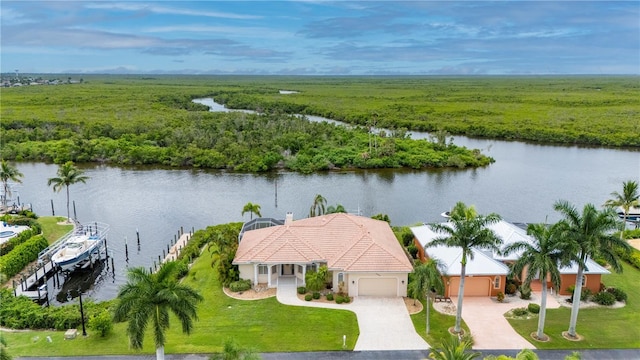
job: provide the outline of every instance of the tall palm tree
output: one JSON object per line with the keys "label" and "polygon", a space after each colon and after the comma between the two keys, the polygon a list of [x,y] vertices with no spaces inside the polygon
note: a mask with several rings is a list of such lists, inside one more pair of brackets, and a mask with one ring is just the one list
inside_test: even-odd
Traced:
{"label": "tall palm tree", "polygon": [[434,232],[444,234],[430,242],[426,247],[438,246],[442,245],[448,247],[457,247],[462,248],[460,282],[458,296],[456,320],[454,330],[457,334],[461,332],[461,318],[464,293],[464,287],[467,261],[473,258],[472,248],[490,250],[498,253],[502,241],[488,226],[499,221],[501,217],[494,213],[484,216],[478,215],[473,206],[467,207],[463,202],[458,202],[451,211],[450,216],[450,223],[442,224],[433,224],[429,226]]}
{"label": "tall palm tree", "polygon": [[241,216],[248,212],[250,213],[250,217],[251,221],[254,214],[258,217],[261,217],[260,209],[261,209],[260,205],[251,203],[252,202],[248,202],[243,208]]}
{"label": "tall palm tree", "polygon": [[322,215],[325,213],[326,207],[326,200],[321,194],[317,194],[314,199],[314,201],[310,209],[309,217],[313,217],[317,216]]}
{"label": "tall palm tree", "polygon": [[563,264],[563,251],[566,246],[562,242],[556,227],[549,227],[544,224],[530,224],[526,232],[535,240],[531,242],[525,241],[519,241],[511,244],[503,250],[503,254],[520,253],[519,258],[514,264],[512,268],[512,274],[519,277],[522,276],[523,270],[526,270],[526,275],[524,279],[524,283],[527,287],[535,277],[539,276],[542,285],[542,289],[540,309],[536,337],[539,341],[547,338],[544,334],[544,326],[546,313],[547,297],[547,278],[549,277],[554,288],[559,288],[561,279],[559,268]]}
{"label": "tall palm tree", "polygon": [[69,186],[80,182],[85,183],[89,177],[85,176],[83,171],[79,169],[75,166],[73,162],[70,161],[60,166],[57,172],[58,177],[50,178],[48,180],[48,186],[51,186],[53,183],[53,191],[58,192],[65,188],[66,190],[66,198],[67,218],[70,222],[69,200]]}
{"label": "tall palm tree", "polygon": [[10,164],[4,159],[0,162],[0,180],[2,181],[3,189],[2,205],[3,209],[6,209],[8,204],[8,200],[11,193],[8,184],[9,181],[13,181],[18,183],[22,183],[20,178],[24,176],[16,167]]}
{"label": "tall palm tree", "polygon": [[598,211],[593,204],[585,204],[581,214],[573,205],[561,199],[554,204],[554,209],[564,217],[556,224],[563,240],[568,242],[570,249],[564,253],[572,261],[576,262],[578,266],[569,327],[567,334],[571,337],[576,338],[576,326],[583,282],[582,280],[587,260],[591,258],[600,257],[607,261],[616,272],[622,272],[622,267],[615,250],[619,247],[630,252],[630,245],[612,234],[617,228],[617,214],[610,208],[603,211]]}
{"label": "tall palm tree", "polygon": [[421,299],[426,298],[426,334],[430,334],[430,298],[429,294],[434,290],[439,294],[442,294],[444,290],[444,283],[442,277],[444,272],[443,268],[444,264],[436,258],[429,258],[423,263],[419,263],[414,269],[414,273],[412,281],[410,284],[412,292],[415,298]]}
{"label": "tall palm tree", "polygon": [[196,305],[204,299],[199,293],[187,286],[180,284],[176,276],[178,262],[167,262],[162,265],[156,273],[150,273],[141,267],[127,269],[128,282],[120,288],[117,298],[119,299],[114,312],[114,321],[121,321],[128,320],[127,333],[131,346],[135,349],[141,349],[143,345],[144,334],[148,324],[151,320],[156,348],[156,358],[160,360],[164,359],[165,330],[169,328],[169,312],[173,313],[181,323],[183,332],[189,334],[193,328],[193,321],[197,320]]}
{"label": "tall palm tree", "polygon": [[626,226],[626,220],[630,210],[633,207],[640,207],[640,194],[638,188],[638,182],[634,181],[627,181],[623,183],[623,190],[621,194],[616,191],[611,193],[612,199],[607,200],[604,205],[613,208],[618,207],[622,207],[623,213],[622,230],[620,234],[620,238],[623,239],[623,233]]}

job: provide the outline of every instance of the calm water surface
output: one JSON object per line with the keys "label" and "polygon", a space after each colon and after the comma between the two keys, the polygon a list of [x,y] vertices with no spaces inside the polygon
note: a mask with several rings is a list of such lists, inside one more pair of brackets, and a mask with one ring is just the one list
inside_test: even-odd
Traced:
{"label": "calm water surface", "polygon": [[[181,227],[187,231],[221,223],[249,220],[249,215],[241,216],[241,210],[247,202],[259,203],[263,216],[283,218],[286,212],[294,212],[294,218],[306,217],[316,194],[322,194],[330,205],[342,204],[348,211],[368,216],[380,213],[388,214],[393,225],[411,225],[416,223],[441,221],[440,213],[451,208],[458,201],[475,205],[480,213],[496,212],[509,221],[532,222],[555,221],[559,218],[551,207],[556,200],[565,199],[581,207],[585,202],[600,205],[615,191],[621,191],[622,181],[640,180],[640,151],[537,145],[513,142],[456,137],[455,144],[477,148],[496,159],[495,163],[485,168],[466,170],[367,170],[331,172],[308,175],[286,172],[263,174],[240,174],[221,171],[93,166],[83,168],[91,179],[85,183],[71,186],[71,199],[75,200],[78,221],[100,221],[110,224],[109,248],[113,250],[116,272],[102,273],[94,286],[86,284],[88,295],[96,299],[115,298],[118,286],[125,281],[126,266],[151,266]],[[23,181],[17,188],[22,202],[30,203],[39,215],[52,215],[51,204],[53,199],[56,215],[66,215],[64,192],[55,193],[46,185],[47,179],[56,176],[57,166],[39,163],[17,163],[18,169],[24,174]],[[129,263],[124,258],[125,237],[129,245]],[[141,250],[136,250],[136,229],[141,236]],[[412,133],[413,138],[428,137],[426,133]]]}

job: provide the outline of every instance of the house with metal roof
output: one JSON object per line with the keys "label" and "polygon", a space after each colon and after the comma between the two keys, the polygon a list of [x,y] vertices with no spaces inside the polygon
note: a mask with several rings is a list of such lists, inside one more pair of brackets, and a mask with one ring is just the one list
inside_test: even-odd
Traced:
{"label": "house with metal roof", "polygon": [[283,277],[294,278],[298,286],[304,286],[306,271],[317,270],[321,265],[326,265],[331,274],[331,287],[334,292],[342,292],[352,296],[377,296],[394,297],[407,295],[408,274],[414,270],[412,264],[387,222],[345,213],[334,213],[293,221],[293,214],[288,214],[283,224],[243,232],[233,263],[239,267],[240,278],[250,280],[254,284],[265,284],[269,287],[277,287],[279,280]]}
{"label": "house with metal roof", "polygon": [[[467,260],[464,296],[496,296],[498,292],[505,292],[506,278],[509,273],[508,264],[515,262],[520,256],[519,252],[506,255],[488,250],[473,249],[473,258]],[[414,235],[414,242],[418,249],[419,258],[423,260],[427,258],[436,258],[444,263],[446,272],[445,289],[445,296],[457,296],[460,279],[461,261],[462,252],[461,248],[441,246],[431,247],[426,246],[436,238],[444,235],[434,232],[427,224],[410,228]],[[489,227],[503,242],[503,248],[510,244],[520,241],[532,242],[533,240],[524,229],[512,223],[501,220]],[[594,293],[599,292],[602,274],[608,274],[608,271],[589,258],[587,268],[584,272],[583,287],[588,288]],[[578,267],[576,263],[569,266],[560,268],[561,280],[560,288],[556,290],[562,295],[569,295],[568,287],[575,284]],[[442,223],[451,226],[452,222]],[[531,284],[534,289],[537,284]]]}

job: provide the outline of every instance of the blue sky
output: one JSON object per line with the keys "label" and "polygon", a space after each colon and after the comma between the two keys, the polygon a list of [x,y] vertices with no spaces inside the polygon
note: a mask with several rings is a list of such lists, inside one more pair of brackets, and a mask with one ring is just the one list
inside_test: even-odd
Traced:
{"label": "blue sky", "polygon": [[1,72],[12,72],[17,69],[22,73],[96,73],[332,75],[547,74],[640,74],[640,1],[416,1],[402,2],[380,1],[154,1],[2,1],[1,6]]}

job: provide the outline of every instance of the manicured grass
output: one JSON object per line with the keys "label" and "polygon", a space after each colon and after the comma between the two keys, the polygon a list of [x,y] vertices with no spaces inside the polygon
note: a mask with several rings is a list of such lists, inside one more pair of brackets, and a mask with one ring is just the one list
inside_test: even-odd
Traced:
{"label": "manicured grass", "polygon": [[578,349],[601,348],[640,348],[640,296],[640,271],[624,263],[624,273],[618,274],[603,275],[603,282],[608,286],[623,289],[629,296],[625,307],[616,309],[612,308],[594,308],[580,309],[578,316],[577,333],[585,338],[584,340],[575,342],[564,339],[560,333],[568,330],[571,308],[548,309],[545,323],[545,332],[552,340],[548,342],[538,342],[531,339],[530,333],[536,331],[538,318],[526,320],[508,320],[518,333],[537,347],[541,349]]}
{"label": "manicured grass", "polygon": [[[454,326],[456,317],[455,316],[443,314],[435,310],[431,303],[430,318],[430,332],[428,336],[426,333],[426,313],[425,302],[422,300],[423,310],[419,313],[411,315],[412,321],[417,333],[426,340],[431,347],[438,347],[441,341],[450,337],[449,328]],[[469,329],[463,319],[461,325],[465,332],[469,334]]]}
{"label": "manicured grass", "polygon": [[[198,309],[199,318],[191,335],[183,335],[180,325],[175,318],[171,318],[171,327],[167,333],[166,353],[207,353],[220,352],[226,339],[234,339],[242,348],[251,348],[258,352],[342,350],[342,336],[347,335],[347,349],[353,349],[359,333],[355,314],[349,311],[289,306],[279,304],[275,298],[251,301],[232,300],[223,293],[214,271],[210,266],[210,255],[206,252],[197,260],[184,282],[198,289],[205,299]],[[79,337],[72,341],[64,341],[64,332],[50,331],[35,331],[15,333],[4,333],[10,354],[14,356],[72,356],[111,354],[130,354],[139,353],[129,349],[125,331],[126,323],[115,324],[112,334],[105,338],[100,338],[96,332],[88,330],[89,336],[85,338]],[[156,350],[148,327],[142,353],[150,354]],[[47,335],[52,338],[51,344],[46,339]]]}
{"label": "manicured grass", "polygon": [[66,219],[63,217],[42,217],[38,218],[38,222],[42,227],[42,229],[44,236],[50,244],[54,242],[69,232],[73,229],[73,225],[58,225],[58,223],[63,221]]}

